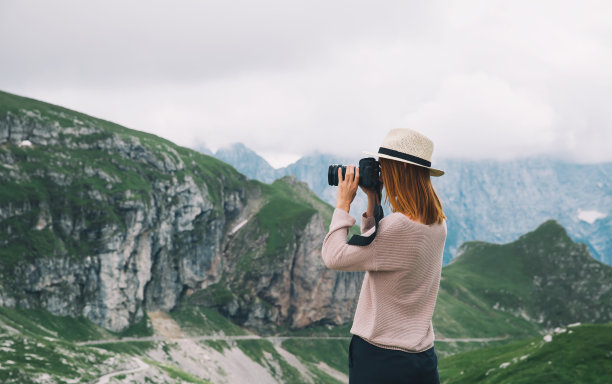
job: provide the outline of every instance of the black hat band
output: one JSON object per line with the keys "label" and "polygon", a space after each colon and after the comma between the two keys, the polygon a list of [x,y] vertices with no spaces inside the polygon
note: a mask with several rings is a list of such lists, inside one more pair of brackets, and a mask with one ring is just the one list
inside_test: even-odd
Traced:
{"label": "black hat band", "polygon": [[428,167],[431,167],[431,162],[416,156],[393,150],[388,148],[380,147],[378,153],[395,157],[421,165]]}

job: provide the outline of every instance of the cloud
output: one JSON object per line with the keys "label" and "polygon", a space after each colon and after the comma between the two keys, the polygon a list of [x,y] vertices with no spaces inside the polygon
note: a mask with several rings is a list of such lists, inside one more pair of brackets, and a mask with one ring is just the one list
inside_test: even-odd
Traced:
{"label": "cloud", "polygon": [[555,116],[554,109],[545,102],[525,89],[513,87],[502,79],[482,73],[450,76],[444,80],[434,100],[420,104],[416,111],[407,115],[405,119],[406,125],[423,131],[438,143],[436,151],[439,155],[447,157],[460,157],[473,156],[479,158],[510,158],[532,156],[544,150],[549,150],[555,139],[554,122]]}
{"label": "cloud", "polygon": [[472,1],[391,2],[355,1],[284,2],[279,0],[210,2],[194,1],[168,2],[68,1],[3,1],[0,6],[0,85],[2,89],[49,101],[163,136],[184,146],[202,142],[212,149],[238,141],[279,162],[317,150],[359,159],[363,149],[375,150],[390,127],[409,126],[422,131],[436,141],[435,157],[508,158],[545,154],[577,161],[612,161],[612,153],[606,145],[612,141],[611,85],[612,81],[612,26],[608,20],[612,3],[593,1],[492,2]]}

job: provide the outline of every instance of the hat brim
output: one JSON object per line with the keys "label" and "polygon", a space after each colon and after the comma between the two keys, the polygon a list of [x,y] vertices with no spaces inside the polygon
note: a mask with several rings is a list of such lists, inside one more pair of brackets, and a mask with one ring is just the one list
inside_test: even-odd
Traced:
{"label": "hat brim", "polygon": [[430,175],[436,177],[442,176],[445,172],[441,170],[430,167],[427,167],[420,164],[409,161],[399,158],[384,154],[368,152],[369,151],[363,151],[363,153],[371,156],[380,157],[393,160],[411,164],[414,165],[424,168],[426,168],[430,170]]}

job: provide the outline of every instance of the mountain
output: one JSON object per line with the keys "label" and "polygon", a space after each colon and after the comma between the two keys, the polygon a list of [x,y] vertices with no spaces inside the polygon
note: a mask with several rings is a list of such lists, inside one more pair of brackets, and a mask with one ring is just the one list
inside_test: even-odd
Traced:
{"label": "mountain", "polygon": [[497,337],[507,335],[515,338],[535,334],[576,322],[591,323],[602,323],[612,321],[612,267],[593,259],[586,245],[573,242],[562,227],[556,221],[547,221],[533,231],[522,236],[514,242],[502,245],[480,242],[468,242],[461,246],[457,257],[443,269],[439,295],[433,320],[437,335],[444,337]]}
{"label": "mountain", "polygon": [[224,162],[232,165],[241,173],[253,179],[259,180],[266,183],[270,183],[279,178],[275,169],[264,159],[241,143],[236,143],[229,146],[219,149],[215,152],[214,156]]}
{"label": "mountain", "polygon": [[487,161],[441,160],[439,164],[447,173],[434,181],[443,202],[448,218],[448,233],[446,259],[456,254],[459,245],[466,241],[475,240],[494,242],[505,242],[510,241],[547,220],[554,219],[563,226],[574,240],[586,243],[594,257],[608,265],[612,265],[612,163],[596,164],[575,164],[544,158],[529,158],[510,161]]}
{"label": "mountain", "polygon": [[[299,180],[307,183],[310,189],[321,199],[334,207],[336,203],[336,187],[328,186],[328,167],[333,164],[340,164],[345,165],[350,164],[357,165],[359,159],[350,159],[331,154],[315,153],[305,156],[285,167],[274,169],[258,154],[239,142],[215,153],[215,157],[233,166],[250,179],[254,179],[270,184],[273,180],[286,176],[295,176]],[[350,214],[360,223],[362,213],[367,209],[367,199],[364,194],[358,193],[351,207]]]}
{"label": "mountain", "polygon": [[249,327],[282,326],[297,328],[319,323],[342,324],[351,318],[362,277],[359,273],[337,274],[326,269],[319,255],[332,210],[295,179],[287,178],[270,185],[247,179],[225,163],[157,137],[49,104],[1,92],[0,102],[0,306],[45,309],[56,315],[82,316],[110,330],[120,331],[140,321],[146,311],[171,310],[185,297],[194,295]]}
{"label": "mountain", "polygon": [[[448,263],[457,253],[458,248],[463,242],[475,240],[494,242],[509,242],[548,219],[554,219],[565,227],[573,239],[587,244],[595,258],[612,266],[612,163],[594,164],[576,164],[540,157],[508,161],[447,159],[442,159],[436,164],[447,173],[442,177],[432,179],[441,199],[448,218],[448,236],[445,249],[444,264]],[[292,174],[305,183],[323,200],[334,206],[336,195],[335,187],[327,186],[327,167],[334,163],[357,164],[359,159],[344,159],[328,154],[316,153],[307,156],[286,167],[276,170],[277,177]],[[359,192],[350,213],[358,220],[366,205],[365,196]],[[258,179],[255,173],[244,172],[247,177]],[[233,164],[232,159],[228,159],[228,163]],[[235,160],[240,163],[247,161]]]}
{"label": "mountain", "polygon": [[440,360],[439,367],[441,382],[446,384],[457,383],[493,383],[498,384],[521,383],[558,383],[562,384],[579,383],[605,384],[612,381],[612,370],[610,366],[612,338],[612,323],[606,324],[573,326],[564,328],[559,328],[547,335],[515,342],[506,345],[486,348],[454,355]]}

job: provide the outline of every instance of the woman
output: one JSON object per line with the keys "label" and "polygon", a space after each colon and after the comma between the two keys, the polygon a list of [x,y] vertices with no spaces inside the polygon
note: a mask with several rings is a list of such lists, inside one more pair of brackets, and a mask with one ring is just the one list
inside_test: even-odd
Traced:
{"label": "woman", "polygon": [[[348,231],[356,221],[349,215],[350,205],[356,194],[359,178],[359,168],[347,167],[345,179],[339,169],[337,204],[322,249],[322,256],[327,268],[346,271],[366,271],[363,282],[351,330],[353,335],[349,349],[349,380],[350,384],[415,383],[439,383],[437,360],[433,345],[434,337],[432,318],[439,287],[446,230],[445,216],[439,199],[430,181],[430,176],[442,176],[444,172],[430,167],[433,144],[426,136],[409,129],[393,129],[387,134],[377,154],[371,154],[379,157],[382,181],[386,191],[386,199],[394,212],[380,220],[376,236],[368,246],[347,245]],[[376,191],[363,189],[368,197],[368,209],[362,216],[362,233],[365,237],[374,230],[374,207],[378,204]]]}

